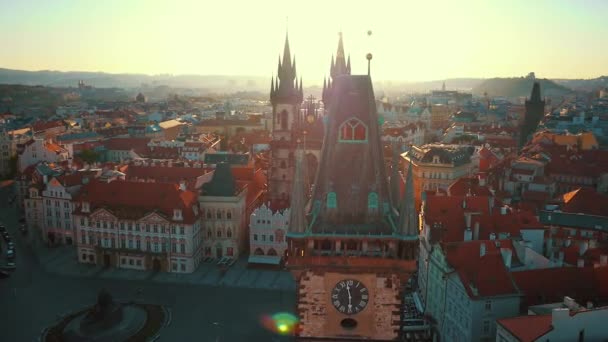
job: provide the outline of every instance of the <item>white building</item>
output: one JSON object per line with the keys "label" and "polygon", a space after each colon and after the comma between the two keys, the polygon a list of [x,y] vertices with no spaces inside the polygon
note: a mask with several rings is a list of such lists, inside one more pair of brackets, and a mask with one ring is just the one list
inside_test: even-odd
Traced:
{"label": "white building", "polygon": [[249,233],[250,256],[248,262],[254,264],[264,264],[279,265],[285,254],[287,247],[286,234],[288,229],[290,214],[289,209],[273,212],[267,205],[263,204],[262,206],[254,210],[250,216]]}
{"label": "white building", "polygon": [[501,319],[498,321],[495,342],[544,341],[556,341],[560,342],[579,341],[605,341],[608,337],[606,325],[608,321],[608,307],[592,308],[594,307],[582,308],[569,297],[565,297],[563,303],[557,303],[556,307],[552,308],[550,314],[544,315],[532,315]]}
{"label": "white building", "polygon": [[41,138],[33,138],[20,146],[18,165],[19,171],[22,171],[29,166],[41,161],[45,161],[51,163],[56,163],[72,159],[72,155],[69,146],[61,146],[49,140]]}
{"label": "white building", "polygon": [[91,263],[114,267],[144,270],[155,270],[171,272],[192,273],[198,266],[202,257],[202,243],[201,216],[198,206],[197,195],[194,191],[185,190],[176,184],[130,182],[122,181],[102,182],[94,180],[83,186],[74,200],[74,223],[77,239],[78,260],[83,263]]}

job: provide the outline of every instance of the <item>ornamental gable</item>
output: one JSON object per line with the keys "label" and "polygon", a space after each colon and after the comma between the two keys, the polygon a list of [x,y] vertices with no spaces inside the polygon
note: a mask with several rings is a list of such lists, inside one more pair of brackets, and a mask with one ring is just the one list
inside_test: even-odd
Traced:
{"label": "ornamental gable", "polygon": [[105,209],[97,209],[90,215],[90,219],[95,220],[103,220],[107,221],[112,220],[117,220],[117,217]]}
{"label": "ornamental gable", "polygon": [[156,213],[151,213],[143,217],[139,220],[140,222],[156,224],[161,223],[161,224],[165,223],[169,223],[169,221]]}

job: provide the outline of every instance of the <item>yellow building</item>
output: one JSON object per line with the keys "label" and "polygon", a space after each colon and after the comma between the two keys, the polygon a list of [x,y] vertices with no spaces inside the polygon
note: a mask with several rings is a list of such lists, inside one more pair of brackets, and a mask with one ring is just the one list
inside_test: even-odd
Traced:
{"label": "yellow building", "polygon": [[428,190],[446,190],[453,181],[472,172],[474,166],[471,160],[471,156],[474,151],[474,147],[455,145],[433,144],[418,146],[412,146],[411,150],[406,152],[401,155],[401,169],[405,175],[410,165],[413,167],[414,193],[415,195],[416,209],[421,205],[421,192]]}

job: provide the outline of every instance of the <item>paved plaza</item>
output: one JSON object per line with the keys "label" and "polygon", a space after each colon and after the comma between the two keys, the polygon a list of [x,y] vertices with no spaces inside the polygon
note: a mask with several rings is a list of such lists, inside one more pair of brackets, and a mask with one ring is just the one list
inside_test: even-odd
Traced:
{"label": "paved plaza", "polygon": [[75,250],[68,247],[48,248],[37,243],[34,237],[23,237],[18,233],[16,209],[8,206],[5,190],[0,190],[0,221],[4,222],[16,243],[17,267],[9,279],[0,279],[0,309],[2,313],[0,321],[0,339],[4,341],[37,341],[42,330],[66,314],[94,303],[99,289],[107,288],[117,300],[133,300],[164,305],[171,311],[171,323],[161,331],[160,341],[287,341],[287,337],[280,337],[264,329],[260,323],[263,316],[281,312],[293,312],[295,307],[295,283],[288,272],[279,271],[248,269],[244,260],[237,262],[223,277],[215,264],[202,264],[195,273],[179,275],[128,270],[105,269],[77,263]]}

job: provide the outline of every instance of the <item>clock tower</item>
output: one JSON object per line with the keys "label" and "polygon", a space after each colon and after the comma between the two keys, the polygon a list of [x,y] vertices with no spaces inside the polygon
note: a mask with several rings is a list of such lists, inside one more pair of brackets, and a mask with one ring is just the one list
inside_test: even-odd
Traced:
{"label": "clock tower", "polygon": [[296,77],[296,60],[291,58],[288,36],[286,36],[282,61],[279,55],[277,77],[271,80],[270,99],[273,110],[271,153],[271,165],[268,173],[269,185],[269,199],[275,208],[288,207],[291,184],[293,180],[295,161],[293,150],[295,146],[294,130],[300,123],[301,118],[300,109],[303,99],[302,80],[298,83]]}
{"label": "clock tower", "polygon": [[297,311],[300,319],[297,340],[359,340],[390,341],[399,337],[403,285],[416,268],[415,260],[419,229],[414,205],[412,175],[408,172],[405,182],[405,191],[391,191],[390,183],[398,187],[404,182],[403,177],[397,172],[389,178],[386,171],[380,134],[381,123],[376,112],[375,99],[370,75],[351,75],[346,73],[332,77],[331,99],[326,117],[326,129],[312,197],[307,201],[301,151],[296,152],[295,178],[292,185],[287,256],[286,264],[298,282]]}

